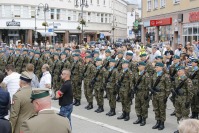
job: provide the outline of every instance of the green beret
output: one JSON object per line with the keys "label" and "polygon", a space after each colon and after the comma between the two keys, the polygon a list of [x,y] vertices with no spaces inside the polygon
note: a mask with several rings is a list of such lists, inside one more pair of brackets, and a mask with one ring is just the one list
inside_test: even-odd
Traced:
{"label": "green beret", "polygon": [[22,50],[28,52],[28,49],[24,49]]}
{"label": "green beret", "polygon": [[55,55],[59,56],[59,53],[55,52],[52,54]]}
{"label": "green beret", "polygon": [[35,53],[35,51],[31,49],[30,51],[29,49],[29,54],[30,52]]}
{"label": "green beret", "polygon": [[57,48],[56,51],[60,50],[61,52],[61,48]]}
{"label": "green beret", "polygon": [[178,59],[180,59],[180,56],[176,55],[174,55],[173,58]]}
{"label": "green beret", "polygon": [[38,51],[33,52],[36,54],[40,54],[40,52]]}
{"label": "green beret", "polygon": [[61,55],[66,55],[67,57],[67,53],[66,52],[62,52]]}
{"label": "green beret", "polygon": [[104,51],[106,52],[104,53],[110,53],[112,52],[108,49]]}
{"label": "green beret", "polygon": [[20,80],[26,81],[27,82],[31,82],[32,78],[32,77],[28,72],[24,71],[25,72],[22,72],[20,76]]}
{"label": "green beret", "polygon": [[191,62],[193,62],[198,63],[198,59],[192,59]]}
{"label": "green beret", "polygon": [[140,57],[143,57],[148,55],[145,53],[141,54]]}
{"label": "green beret", "polygon": [[70,48],[66,48],[63,50],[69,50],[70,52]]}
{"label": "green beret", "polygon": [[109,62],[111,62],[115,63],[117,61],[114,59],[110,59]]}
{"label": "green beret", "polygon": [[159,62],[155,64],[155,66],[164,67],[164,64],[160,62]]}
{"label": "green beret", "polygon": [[75,52],[81,53],[80,49],[76,49]]}
{"label": "green beret", "polygon": [[125,54],[121,51],[119,52],[117,53],[119,54]]}
{"label": "green beret", "polygon": [[14,48],[9,48],[9,50],[14,50]]}
{"label": "green beret", "polygon": [[131,52],[127,52],[126,55],[131,56],[133,56],[133,53]]}
{"label": "green beret", "polygon": [[179,66],[175,69],[178,71],[186,68],[183,66]]}
{"label": "green beret", "polygon": [[121,63],[124,64],[129,64],[129,61],[127,60],[125,60]]}
{"label": "green beret", "polygon": [[91,57],[93,56],[90,55],[86,56],[86,58],[93,58]]}
{"label": "green beret", "polygon": [[30,99],[33,101],[37,99],[41,99],[42,98],[47,97],[51,94],[49,94],[49,89],[47,88],[32,88],[32,93]]}
{"label": "green beret", "polygon": [[14,50],[16,51],[20,51],[20,49],[18,48],[16,49]]}
{"label": "green beret", "polygon": [[90,54],[93,53],[89,50],[87,50],[86,53]]}
{"label": "green beret", "polygon": [[102,61],[102,59],[98,57],[97,59],[96,57],[96,61]]}
{"label": "green beret", "polygon": [[50,51],[46,51],[44,52],[45,54],[48,53],[50,54]]}
{"label": "green beret", "polygon": [[141,66],[146,66],[146,63],[142,61],[137,64],[138,66],[143,65]]}
{"label": "green beret", "polygon": [[99,51],[94,51],[94,54],[99,54]]}
{"label": "green beret", "polygon": [[80,55],[75,53],[74,55],[73,53],[73,57],[76,56],[80,56]]}
{"label": "green beret", "polygon": [[159,59],[157,58],[162,59],[164,58],[161,56],[156,56],[155,59]]}

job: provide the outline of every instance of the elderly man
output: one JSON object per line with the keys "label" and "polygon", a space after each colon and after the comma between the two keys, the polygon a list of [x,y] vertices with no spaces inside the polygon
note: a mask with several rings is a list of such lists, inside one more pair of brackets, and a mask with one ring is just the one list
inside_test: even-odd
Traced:
{"label": "elderly man", "polygon": [[20,87],[18,91],[13,95],[13,99],[11,108],[10,121],[12,125],[13,133],[19,133],[20,131],[20,127],[23,121],[24,121],[29,118],[35,113],[34,110],[33,106],[31,102],[30,95],[31,97],[31,76],[26,72],[22,72],[22,73],[20,77],[20,81],[19,83]]}
{"label": "elderly man", "polygon": [[[49,89],[46,88],[42,89],[38,88],[34,88],[32,91],[31,97],[33,105],[35,110],[38,114],[23,122],[20,129],[20,133],[28,133],[26,132],[35,133],[56,133],[54,132],[61,133],[71,133],[71,131],[68,119],[66,119],[56,114],[54,110],[51,109],[51,99],[49,95]],[[43,123],[42,125],[41,127],[41,123]]]}
{"label": "elderly man", "polygon": [[50,68],[48,64],[44,64],[42,67],[42,72],[43,74],[40,80],[39,86],[41,87],[39,88],[49,88],[50,90],[51,86],[51,83],[52,79],[51,75],[49,71],[50,71]]}

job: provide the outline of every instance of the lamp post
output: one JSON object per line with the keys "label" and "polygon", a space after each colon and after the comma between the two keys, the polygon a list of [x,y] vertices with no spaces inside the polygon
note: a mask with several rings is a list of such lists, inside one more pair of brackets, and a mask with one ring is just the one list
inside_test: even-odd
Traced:
{"label": "lamp post", "polygon": [[36,40],[38,37],[37,30],[36,21],[37,17],[39,14],[38,13],[38,9],[35,9],[35,28],[34,41],[34,45],[36,45],[37,41]]}
{"label": "lamp post", "polygon": [[38,12],[40,9],[40,5],[43,9],[44,13],[45,27],[45,49],[46,47],[46,25],[47,27],[46,23],[47,25],[46,20],[46,12],[49,11],[49,7],[47,3],[43,4],[41,2],[38,6]]}
{"label": "lamp post", "polygon": [[112,26],[113,34],[113,45],[114,43],[114,37],[115,39],[114,31],[116,26],[117,26],[116,18],[117,17],[113,16],[113,28]]}
{"label": "lamp post", "polygon": [[[83,19],[83,13],[84,7],[88,8],[89,6],[87,0],[76,0],[75,2],[75,6],[76,8],[81,7],[81,21],[85,21]],[[84,42],[84,36],[83,25],[84,25],[82,22],[82,32],[81,30],[82,34],[82,45]],[[79,1],[79,2],[78,3],[78,1]],[[78,4],[79,3],[81,4]]]}

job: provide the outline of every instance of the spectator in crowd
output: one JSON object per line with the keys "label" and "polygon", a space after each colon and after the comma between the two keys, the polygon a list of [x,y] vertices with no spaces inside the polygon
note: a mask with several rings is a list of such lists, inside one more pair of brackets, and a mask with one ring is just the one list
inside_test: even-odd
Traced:
{"label": "spectator in crowd", "polygon": [[167,44],[166,47],[166,51],[164,53],[164,61],[166,62],[166,66],[168,70],[169,68],[172,63],[172,58],[174,54],[174,53],[171,49],[170,44]]}
{"label": "spectator in crowd", "polygon": [[127,48],[126,44],[125,46],[124,44],[122,47],[122,50],[124,54],[123,58],[126,58]]}
{"label": "spectator in crowd", "polygon": [[[51,99],[49,96],[49,89],[45,88],[34,88],[32,91],[31,97],[30,97],[34,106],[35,111],[38,113],[37,116],[32,117],[22,123],[20,130],[20,133],[71,133],[70,123],[69,123],[68,119],[66,119],[56,114],[54,110],[51,109]],[[42,123],[42,127],[41,125]]]}
{"label": "spectator in crowd", "polygon": [[178,127],[179,133],[199,133],[199,120],[193,119],[184,119],[186,120],[182,120],[179,125]]}
{"label": "spectator in crowd", "polygon": [[161,56],[161,52],[157,49],[157,46],[153,46],[152,48],[152,52],[149,58],[150,62],[154,62],[155,58],[155,57],[160,56]]}
{"label": "spectator in crowd", "polygon": [[103,61],[106,57],[105,54],[105,50],[103,45],[100,50],[99,59],[100,57]]}
{"label": "spectator in crowd", "polygon": [[131,60],[138,62],[140,61],[140,50],[136,49],[134,54],[133,55],[133,59]]}
{"label": "spectator in crowd", "polygon": [[87,49],[83,48],[82,47],[80,56],[84,61],[86,54],[86,50]]}
{"label": "spectator in crowd", "polygon": [[29,64],[26,65],[26,70],[32,78],[31,83],[31,87],[34,88],[38,88],[39,87],[39,83],[38,78],[34,73],[34,65],[29,63]]}
{"label": "spectator in crowd", "polygon": [[[0,86],[0,133],[12,133],[12,130],[10,122],[6,119],[5,120],[5,116],[9,115],[8,114],[8,112],[10,105],[10,97],[9,92],[8,92],[5,90]],[[4,75],[1,71],[0,74],[0,82],[1,84],[4,78]]]}
{"label": "spectator in crowd", "polygon": [[50,68],[48,64],[44,64],[42,67],[42,74],[43,72],[41,79],[40,80],[39,87],[42,88],[46,88],[50,89],[51,88],[51,84],[52,78],[50,72],[49,73]]}
{"label": "spectator in crowd", "polygon": [[183,48],[182,44],[179,44],[177,49],[175,50],[174,55],[176,55],[180,56],[180,55],[182,52],[182,48]]}
{"label": "spectator in crowd", "polygon": [[73,108],[73,95],[71,83],[70,78],[71,74],[70,70],[64,69],[62,72],[61,77],[64,82],[60,89],[56,93],[56,98],[60,99],[59,100],[59,105],[61,106],[60,109],[59,115],[65,117],[67,117],[69,120],[71,124],[71,115]]}
{"label": "spectator in crowd", "polygon": [[19,84],[20,78],[20,74],[16,72],[15,73],[15,68],[13,64],[8,64],[5,69],[5,71],[7,74],[7,75],[3,80],[3,85],[4,83],[7,89],[10,94],[11,102],[12,100],[13,95],[17,92],[17,91],[20,87]]}

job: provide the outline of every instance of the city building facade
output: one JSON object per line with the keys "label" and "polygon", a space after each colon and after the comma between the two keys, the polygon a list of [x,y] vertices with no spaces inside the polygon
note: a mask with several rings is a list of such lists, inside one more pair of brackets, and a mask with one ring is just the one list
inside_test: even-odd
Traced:
{"label": "city building facade", "polygon": [[174,45],[172,46],[174,47],[180,43],[184,45],[188,42],[192,42],[194,40],[199,40],[199,4],[198,0],[142,0],[142,19],[143,23],[142,30],[142,41],[146,43],[151,43],[158,42],[163,41],[161,42],[167,41]]}

